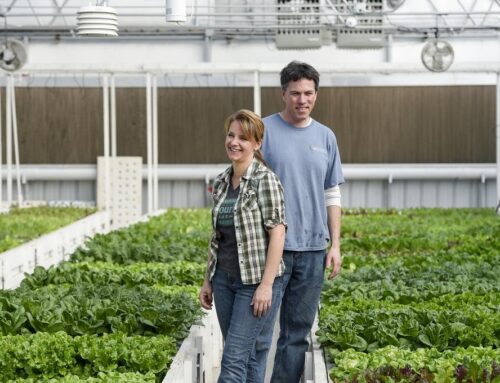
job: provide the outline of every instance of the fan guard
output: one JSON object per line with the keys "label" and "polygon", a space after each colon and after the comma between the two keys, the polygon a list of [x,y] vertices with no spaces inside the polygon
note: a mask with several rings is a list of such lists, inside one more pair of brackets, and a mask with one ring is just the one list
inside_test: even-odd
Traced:
{"label": "fan guard", "polygon": [[387,8],[392,9],[390,10],[395,10],[399,8],[405,1],[406,0],[386,0],[386,4]]}
{"label": "fan guard", "polygon": [[0,46],[0,66],[3,70],[11,72],[20,69],[26,62],[27,58],[27,54],[26,49],[24,45],[21,41],[14,39],[8,39],[2,42]]}
{"label": "fan guard", "polygon": [[452,64],[454,60],[454,51],[452,46],[447,41],[436,39],[434,39],[427,42],[424,46],[421,53],[421,59],[424,66],[429,70],[435,72],[443,72],[449,69]]}

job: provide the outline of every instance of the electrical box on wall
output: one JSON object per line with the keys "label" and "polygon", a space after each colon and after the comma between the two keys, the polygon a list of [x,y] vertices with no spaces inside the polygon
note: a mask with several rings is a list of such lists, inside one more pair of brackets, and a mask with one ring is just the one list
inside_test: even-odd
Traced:
{"label": "electrical box on wall", "polygon": [[[337,46],[340,48],[382,48],[385,44],[385,35],[383,31],[383,20],[382,13],[384,4],[382,0],[332,0],[332,4],[338,13],[343,15],[352,14],[344,19],[344,26],[337,29]],[[340,19],[338,24],[342,25]]]}
{"label": "electrical box on wall", "polygon": [[278,49],[310,49],[319,48],[324,45],[331,45],[332,36],[331,33],[324,28],[316,28],[314,29],[288,29],[278,30],[275,37],[276,45]]}
{"label": "electrical box on wall", "polygon": [[278,12],[283,14],[277,16],[277,22],[280,27],[276,32],[275,37],[276,45],[278,49],[312,49],[319,48],[324,45],[330,45],[332,40],[332,34],[322,23],[322,18],[320,6],[320,0],[296,0],[292,1],[286,0],[277,0]]}
{"label": "electrical box on wall", "polygon": [[[382,27],[384,22],[382,14],[384,7],[384,0],[277,0],[277,9],[278,13],[277,20],[279,27],[276,32],[275,37],[277,49],[312,49],[331,44],[335,33],[337,46],[341,48],[358,48],[362,49],[381,48],[385,46],[385,35]],[[333,8],[337,16],[332,16],[331,12],[327,15],[324,10]]]}
{"label": "electrical box on wall", "polygon": [[337,46],[340,48],[380,48],[384,47],[385,43],[385,36],[381,30],[372,29],[366,30],[347,30],[343,29],[338,31],[337,36]]}

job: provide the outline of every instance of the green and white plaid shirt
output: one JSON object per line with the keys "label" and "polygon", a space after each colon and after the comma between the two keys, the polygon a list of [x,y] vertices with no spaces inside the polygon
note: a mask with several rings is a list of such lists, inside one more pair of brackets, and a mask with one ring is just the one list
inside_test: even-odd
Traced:
{"label": "green and white plaid shirt", "polygon": [[[234,221],[238,254],[238,261],[243,284],[259,284],[264,272],[269,240],[269,236],[267,231],[281,224],[285,225],[284,200],[283,188],[278,178],[270,169],[254,158],[240,182],[240,192],[234,207]],[[214,179],[213,190],[214,206],[212,210],[212,225],[213,229],[209,251],[208,275],[211,280],[216,268],[219,241],[216,229],[217,216],[221,205],[226,197],[229,185],[231,181],[232,167],[230,167]],[[283,275],[284,269],[284,264],[281,260],[277,276]]]}

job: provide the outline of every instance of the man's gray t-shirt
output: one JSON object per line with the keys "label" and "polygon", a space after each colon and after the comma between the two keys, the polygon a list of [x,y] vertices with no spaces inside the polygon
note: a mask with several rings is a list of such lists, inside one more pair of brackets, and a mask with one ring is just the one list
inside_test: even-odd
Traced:
{"label": "man's gray t-shirt", "polygon": [[327,127],[314,120],[307,127],[297,128],[283,120],[278,112],[263,119],[265,126],[265,131],[262,148],[265,159],[269,166],[278,176],[284,188],[285,206],[288,226],[285,243],[285,250],[294,251],[312,251],[325,249],[329,240],[329,236],[324,191],[344,182],[339,151],[334,133]]}

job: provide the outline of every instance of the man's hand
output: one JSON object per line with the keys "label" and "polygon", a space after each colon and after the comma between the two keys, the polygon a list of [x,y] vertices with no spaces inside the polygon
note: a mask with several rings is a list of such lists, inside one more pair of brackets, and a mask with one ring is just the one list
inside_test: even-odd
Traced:
{"label": "man's hand", "polygon": [[342,263],[342,259],[340,253],[340,249],[341,248],[332,246],[328,252],[327,254],[326,263],[326,267],[328,270],[331,266],[332,268],[332,272],[328,275],[328,279],[332,279],[338,275],[341,269]]}
{"label": "man's hand", "polygon": [[212,309],[213,299],[212,293],[213,294],[212,286],[211,282],[207,279],[205,279],[200,292],[199,295],[199,299],[202,307],[208,310]]}
{"label": "man's hand", "polygon": [[326,265],[327,270],[332,266],[332,270],[327,279],[332,279],[337,276],[341,269],[342,261],[340,253],[340,240],[341,218],[341,206],[332,205],[327,207],[328,225],[331,242],[331,247],[327,254]]}

